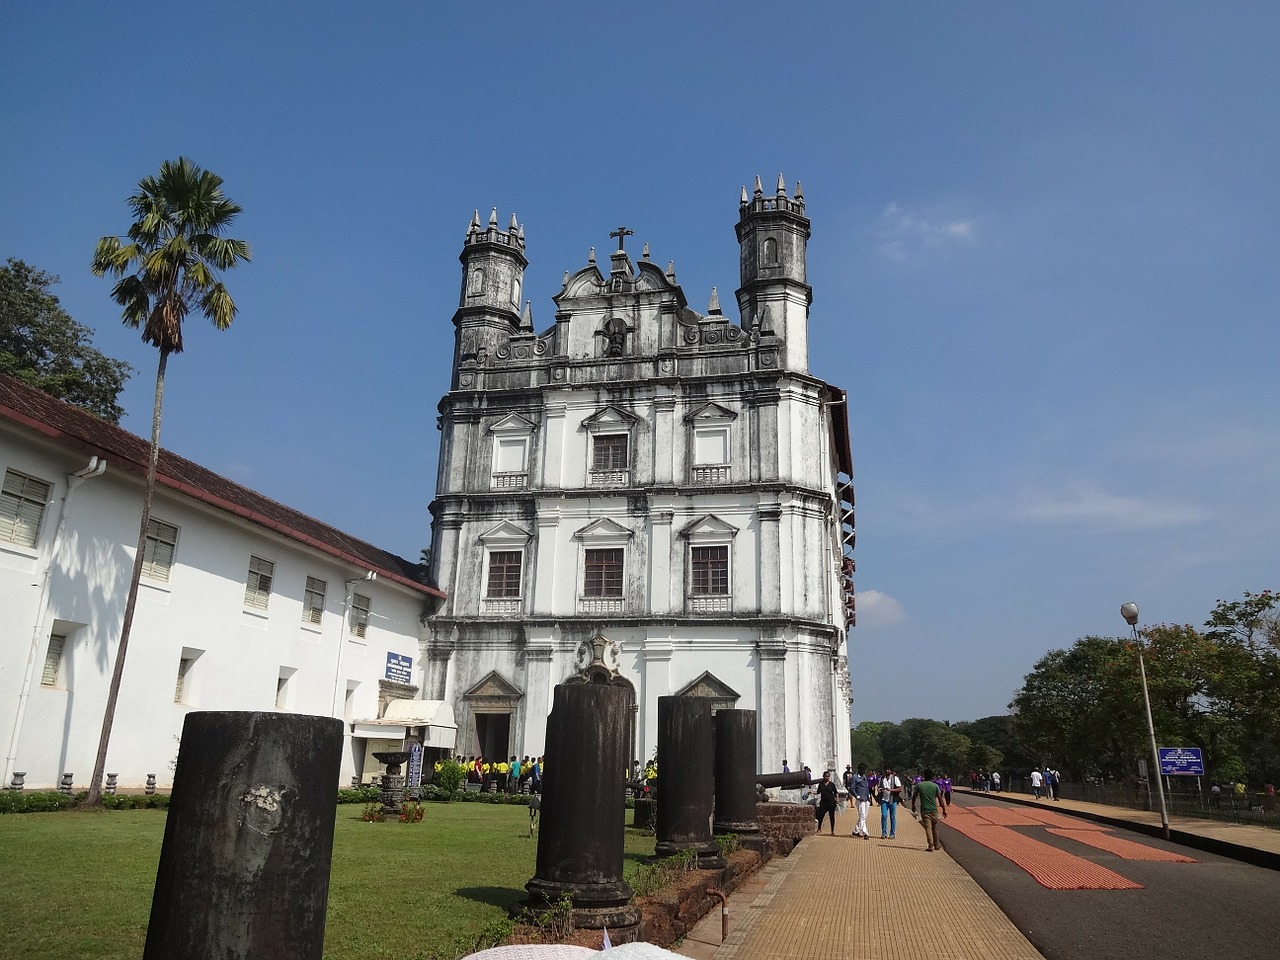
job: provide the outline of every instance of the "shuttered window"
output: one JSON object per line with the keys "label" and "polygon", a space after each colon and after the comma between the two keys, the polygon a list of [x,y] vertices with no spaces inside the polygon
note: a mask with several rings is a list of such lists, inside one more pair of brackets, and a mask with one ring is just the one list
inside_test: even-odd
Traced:
{"label": "shuttered window", "polygon": [[271,590],[274,568],[274,563],[255,556],[251,556],[244,600],[246,606],[261,609],[267,609]]}
{"label": "shuttered window", "polygon": [[41,685],[55,687],[59,678],[66,636],[56,635],[51,635],[46,653],[41,681]]}
{"label": "shuttered window", "polygon": [[327,585],[325,581],[312,577],[307,577],[304,596],[303,622],[315,625],[319,625],[322,621],[325,602],[326,589]]}
{"label": "shuttered window", "polygon": [[149,521],[144,552],[142,575],[151,579],[168,582],[176,551],[176,542],[178,534],[178,527],[151,518]]}
{"label": "shuttered window", "polygon": [[0,539],[27,547],[34,547],[38,539],[41,524],[51,491],[51,485],[35,478],[7,469],[0,497]]}
{"label": "shuttered window", "polygon": [[352,598],[350,631],[352,636],[362,638],[366,636],[370,615],[371,602],[369,597],[356,593]]}

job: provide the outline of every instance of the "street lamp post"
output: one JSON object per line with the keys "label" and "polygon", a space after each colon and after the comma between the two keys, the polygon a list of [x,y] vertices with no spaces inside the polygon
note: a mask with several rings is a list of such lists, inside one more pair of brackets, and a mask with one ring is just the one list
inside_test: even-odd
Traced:
{"label": "street lamp post", "polygon": [[1164,840],[1170,840],[1170,828],[1161,772],[1159,753],[1157,745],[1145,671],[1142,642],[1136,627],[1139,615],[1138,605],[1129,601],[1121,606],[1121,614],[1132,629],[1134,639],[1137,647],[1143,695],[1153,760],[1155,765],[1152,775],[1156,781]]}

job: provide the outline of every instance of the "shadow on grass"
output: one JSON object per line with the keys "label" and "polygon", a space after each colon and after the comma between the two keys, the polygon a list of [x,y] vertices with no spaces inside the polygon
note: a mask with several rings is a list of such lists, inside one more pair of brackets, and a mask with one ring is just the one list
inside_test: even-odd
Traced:
{"label": "shadow on grass", "polygon": [[491,906],[507,909],[524,900],[527,896],[526,890],[489,886],[487,887],[470,887],[460,888],[455,891],[455,895]]}

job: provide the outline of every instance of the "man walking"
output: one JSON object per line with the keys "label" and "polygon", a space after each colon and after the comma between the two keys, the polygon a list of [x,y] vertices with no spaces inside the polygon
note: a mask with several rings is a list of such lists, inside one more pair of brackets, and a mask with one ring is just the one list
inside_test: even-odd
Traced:
{"label": "man walking", "polygon": [[923,772],[923,779],[917,784],[911,800],[912,814],[916,812],[917,799],[920,801],[920,821],[925,830],[928,852],[942,849],[938,833],[938,814],[940,808],[944,819],[947,817],[947,803],[940,787],[932,780],[932,771],[926,768]]}
{"label": "man walking", "polygon": [[838,789],[836,785],[831,779],[831,771],[827,770],[823,773],[823,778],[817,789],[817,808],[816,815],[818,832],[820,833],[824,817],[830,817],[830,832],[834,837],[834,819],[836,814]]}
{"label": "man walking", "polygon": [[896,808],[902,797],[902,782],[890,766],[887,765],[879,782],[879,798],[881,806],[882,839],[896,839]]}
{"label": "man walking", "polygon": [[1035,799],[1040,799],[1043,781],[1043,777],[1039,769],[1037,768],[1031,771],[1030,778],[1032,789]]}
{"label": "man walking", "polygon": [[871,783],[866,774],[866,763],[860,763],[855,774],[850,778],[850,797],[852,802],[856,804],[857,820],[852,835],[868,839],[867,820],[871,797]]}

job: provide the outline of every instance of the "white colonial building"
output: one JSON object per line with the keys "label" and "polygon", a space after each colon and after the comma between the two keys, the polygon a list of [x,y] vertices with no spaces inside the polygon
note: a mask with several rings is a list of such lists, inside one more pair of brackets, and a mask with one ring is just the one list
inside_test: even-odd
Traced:
{"label": "white colonial building", "polygon": [[849,687],[845,644],[853,616],[852,472],[845,393],[809,374],[806,248],[810,230],[800,186],[789,197],[780,177],[775,195],[743,190],[737,232],[741,256],[738,324],[723,315],[714,289],[706,315],[690,310],[672,265],[658,266],[645,244],[637,262],[623,246],[628,232],[620,228],[605,271],[592,254],[585,268],[565,275],[552,326],[538,333],[521,293],[526,265],[524,226],[473,219],[464,242],[451,388],[440,403],[441,450],[433,526],[432,580],[448,597],[426,624],[423,696],[453,705],[460,751],[493,757],[542,753],[553,687],[564,681],[617,683],[633,691],[635,710],[632,755],[642,759],[655,751],[658,697],[679,694],[714,696],[717,705],[758,710],[761,769],[778,770],[783,762],[839,766],[849,760]]}
{"label": "white colonial building", "polygon": [[[399,749],[407,736],[446,750],[454,745],[448,706],[417,702],[422,618],[442,596],[420,580],[421,568],[253,492],[176,455],[162,453],[144,568],[107,765],[122,787],[142,787],[150,773],[166,786],[185,715],[189,710],[281,710],[347,719],[342,781],[382,771],[368,755],[373,749]],[[80,789],[91,775],[137,540],[148,445],[143,439],[0,375],[0,745],[5,748],[4,786],[22,772],[27,788],[51,788],[69,772]]]}

